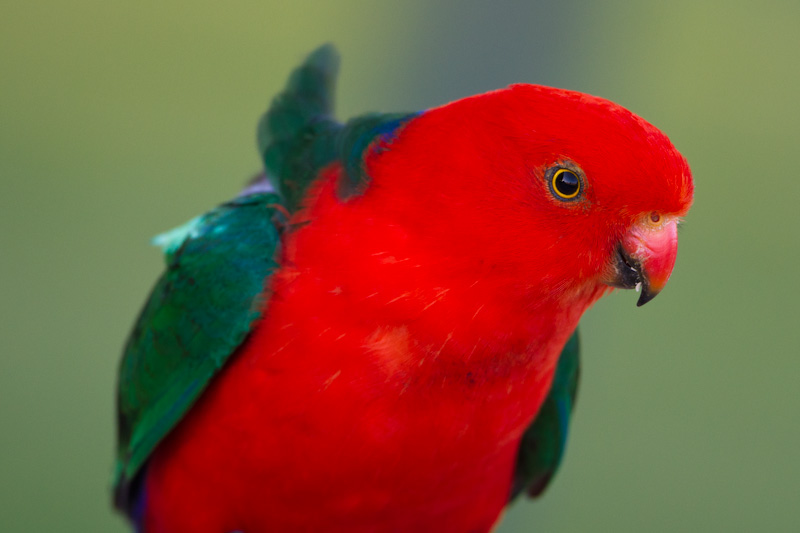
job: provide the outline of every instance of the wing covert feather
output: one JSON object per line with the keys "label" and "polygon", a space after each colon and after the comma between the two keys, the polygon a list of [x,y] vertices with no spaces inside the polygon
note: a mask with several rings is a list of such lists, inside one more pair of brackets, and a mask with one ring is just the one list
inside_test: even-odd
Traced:
{"label": "wing covert feather", "polygon": [[216,373],[246,337],[264,310],[269,276],[277,267],[276,254],[279,243],[279,227],[274,220],[281,213],[273,207],[281,201],[277,195],[268,193],[239,197],[164,235],[160,241],[165,250],[167,269],[156,284],[138,319],[125,347],[119,375],[118,400],[119,435],[115,479],[116,503],[123,508],[128,508],[130,484],[159,441],[169,432],[197,399]]}

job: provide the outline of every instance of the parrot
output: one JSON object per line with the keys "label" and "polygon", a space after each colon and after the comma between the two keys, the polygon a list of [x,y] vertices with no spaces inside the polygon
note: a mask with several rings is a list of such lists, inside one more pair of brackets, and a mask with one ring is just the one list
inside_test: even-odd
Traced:
{"label": "parrot", "polygon": [[333,93],[339,66],[339,53],[329,44],[314,50],[292,74],[257,125],[257,147],[264,166],[235,198],[154,239],[167,262],[124,347],[117,387],[117,445],[113,479],[113,503],[139,533],[371,532],[487,532],[495,528],[507,506],[521,495],[539,497],[550,484],[563,458],[580,375],[578,323],[589,306],[616,288],[638,290],[638,306],[651,301],[666,285],[676,263],[678,226],[692,204],[694,185],[689,165],[664,133],[634,113],[606,99],[575,91],[518,83],[419,112],[366,114],[340,123],[333,115]]}

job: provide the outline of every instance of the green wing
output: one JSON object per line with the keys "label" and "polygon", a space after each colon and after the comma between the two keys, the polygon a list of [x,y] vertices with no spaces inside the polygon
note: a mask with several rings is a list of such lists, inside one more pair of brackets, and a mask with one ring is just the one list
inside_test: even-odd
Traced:
{"label": "green wing", "polygon": [[579,338],[577,328],[561,352],[551,388],[536,418],[524,435],[520,447],[511,499],[515,498],[524,491],[531,497],[537,497],[541,495],[558,469],[565,450],[568,433],[569,421],[576,399],[580,365],[579,348]]}
{"label": "green wing", "polygon": [[361,192],[370,183],[363,166],[364,153],[380,141],[387,145],[399,129],[413,114],[367,115],[340,125],[332,117],[333,92],[339,59],[332,46],[323,46],[315,52],[292,74],[285,90],[276,97],[258,127],[258,148],[264,160],[265,175],[248,186],[241,196],[155,239],[165,250],[167,267],[152,292],[125,347],[119,375],[118,396],[118,444],[114,478],[115,506],[132,516],[135,512],[138,475],[156,446],[183,417],[248,334],[267,306],[269,277],[275,269],[284,209],[296,211],[309,185],[324,166],[338,161],[345,171],[340,190],[342,198]]}
{"label": "green wing", "polygon": [[258,319],[264,305],[264,284],[277,265],[274,258],[279,241],[279,231],[272,218],[279,216],[273,206],[281,201],[276,194],[255,194],[233,200],[156,239],[165,249],[167,268],[156,284],[125,347],[119,376],[118,397],[118,449],[115,473],[116,502],[122,508],[127,508],[130,484],[156,445],[175,425],[204,390],[213,376],[248,334],[254,321]]}

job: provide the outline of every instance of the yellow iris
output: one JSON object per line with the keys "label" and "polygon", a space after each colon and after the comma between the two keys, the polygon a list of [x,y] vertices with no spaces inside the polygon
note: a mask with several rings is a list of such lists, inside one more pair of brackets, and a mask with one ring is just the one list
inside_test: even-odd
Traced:
{"label": "yellow iris", "polygon": [[573,171],[566,169],[559,169],[553,176],[551,184],[554,192],[559,198],[567,200],[576,198],[581,191],[581,184],[580,179]]}

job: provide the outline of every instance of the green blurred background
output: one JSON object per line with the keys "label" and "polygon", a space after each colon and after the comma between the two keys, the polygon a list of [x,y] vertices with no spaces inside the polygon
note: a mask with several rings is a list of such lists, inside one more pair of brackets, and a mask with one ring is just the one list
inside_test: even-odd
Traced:
{"label": "green blurred background", "polygon": [[800,137],[800,2],[694,2],[461,2],[120,2],[82,1],[3,2],[0,26],[0,531],[124,532],[127,526],[110,509],[115,373],[122,342],[163,262],[147,239],[232,196],[259,165],[254,145],[255,122],[292,67],[320,42],[334,41],[344,56],[338,107],[340,117],[373,110],[417,110],[520,81],[578,89],[618,101],[662,128],[691,162],[696,180],[696,202],[681,233],[681,254],[669,288],[654,302],[637,310],[633,293],[615,294],[596,305],[583,320],[585,364],[576,417],[564,468],[542,501],[515,505],[499,532],[545,532],[800,531],[798,423],[798,207],[800,181],[794,175]]}

